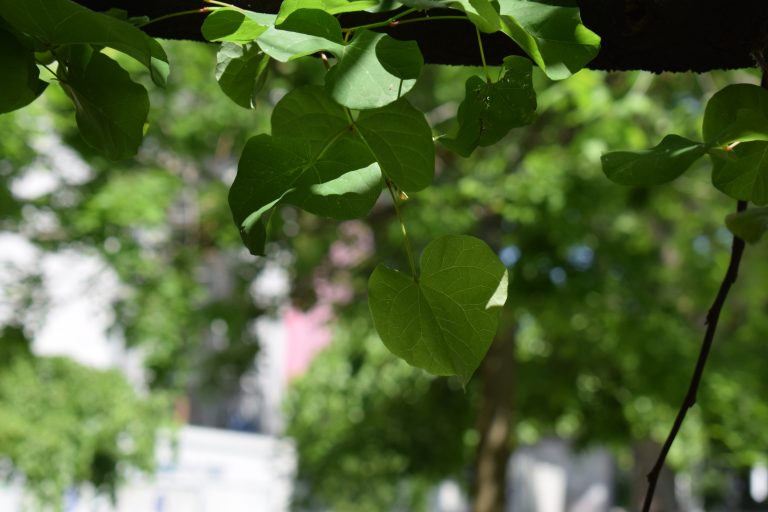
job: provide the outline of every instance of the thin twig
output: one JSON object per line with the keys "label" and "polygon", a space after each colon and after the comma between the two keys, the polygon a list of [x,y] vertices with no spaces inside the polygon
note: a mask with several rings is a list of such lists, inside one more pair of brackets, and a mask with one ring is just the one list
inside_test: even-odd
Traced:
{"label": "thin twig", "polygon": [[[717,294],[706,316],[707,327],[692,378],[685,398],[678,412],[671,430],[652,469],[647,476],[649,485],[646,493],[642,511],[649,512],[658,480],[666,458],[684,420],[687,412],[695,403],[699,386],[712,344],[722,308],[731,287],[736,280],[741,259],[745,244],[743,240],[734,235],[731,250],[730,262]],[[747,201],[737,201],[737,212],[745,211],[747,205]]]}

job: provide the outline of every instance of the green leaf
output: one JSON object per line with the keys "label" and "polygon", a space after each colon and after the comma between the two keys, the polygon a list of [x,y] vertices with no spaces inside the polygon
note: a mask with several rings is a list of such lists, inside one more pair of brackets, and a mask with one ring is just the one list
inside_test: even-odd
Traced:
{"label": "green leaf", "polygon": [[269,57],[262,52],[256,44],[240,45],[226,42],[221,45],[217,55],[216,78],[221,89],[227,96],[240,106],[250,109],[255,107],[257,95],[263,87],[268,73]]}
{"label": "green leaf", "polygon": [[89,44],[109,47],[131,56],[149,69],[154,82],[161,86],[165,85],[168,73],[168,58],[159,43],[134,26],[129,23],[104,14],[92,11],[69,0],[0,0],[0,12],[3,18],[18,30],[37,39],[46,45],[57,46],[77,44]]}
{"label": "green leaf", "polygon": [[267,30],[273,18],[246,10],[225,7],[215,10],[206,17],[201,28],[201,32],[206,39],[213,42],[226,41],[236,43],[251,43]]}
{"label": "green leaf", "polygon": [[385,37],[380,40],[376,46],[376,55],[379,61],[386,71],[395,76],[402,79],[418,79],[424,64],[424,60],[417,43],[414,41],[403,41],[390,37]]}
{"label": "green leaf", "polygon": [[[270,27],[258,38],[257,42],[264,52],[278,61],[285,62],[304,56],[324,51],[329,52],[337,57],[343,53],[344,47],[339,22],[332,16],[325,12],[315,9],[301,9],[292,13],[281,25],[281,29]],[[290,29],[283,30],[282,26]]]}
{"label": "green leaf", "polygon": [[367,214],[374,205],[382,190],[382,175],[378,163],[372,163],[373,158],[365,145],[357,139],[350,137],[343,137],[334,143],[302,176],[292,191],[283,200],[314,214],[339,219],[359,218]]}
{"label": "green leaf", "polygon": [[307,86],[290,91],[275,107],[272,118],[272,135],[260,135],[249,140],[240,159],[237,176],[230,192],[230,204],[235,222],[240,228],[242,238],[253,254],[262,254],[265,237],[262,216],[279,202],[288,202],[316,214],[342,219],[354,218],[367,214],[381,192],[381,172],[370,150],[356,134],[343,108],[331,100],[321,87]]}
{"label": "green leaf", "polygon": [[276,105],[272,115],[272,134],[276,137],[301,139],[303,143],[308,143],[312,154],[322,155],[312,165],[311,172],[306,172],[285,200],[314,214],[341,219],[356,218],[365,215],[374,204],[381,191],[381,171],[367,147],[352,131],[353,126],[344,109],[330,98],[321,86],[304,86],[291,91]]}
{"label": "green leaf", "polygon": [[62,86],[75,104],[77,125],[84,140],[113,160],[128,158],[136,154],[143,137],[143,130],[149,110],[149,101],[146,89],[131,80],[129,74],[113,60],[98,52],[94,52],[83,70],[71,65],[66,77],[62,79]]}
{"label": "green leaf", "polygon": [[489,0],[458,0],[452,5],[458,5],[467,15],[472,23],[481,31],[489,33],[495,32],[499,30],[501,26],[501,21],[499,15],[498,9],[494,3]]}
{"label": "green leaf", "polygon": [[622,185],[639,186],[649,186],[661,184],[675,179],[688,169],[694,162],[706,153],[707,149],[705,145],[677,135],[667,135],[658,145],[651,149],[638,151],[622,151],[612,152],[602,155],[601,159],[603,170],[609,179]]}
{"label": "green leaf", "polygon": [[707,104],[703,121],[703,138],[709,145],[725,145],[737,141],[768,140],[768,91],[756,85],[746,84],[737,84],[728,86],[716,93]]}
{"label": "green leaf", "polygon": [[728,151],[718,150],[710,151],[713,164],[712,182],[714,186],[734,199],[750,201],[758,205],[768,204],[768,142],[762,141],[752,141],[739,144]]}
{"label": "green leaf", "polygon": [[726,224],[728,228],[733,234],[749,243],[757,243],[768,230],[768,208],[752,208],[741,212],[729,214],[726,218]]}
{"label": "green leaf", "polygon": [[[405,79],[388,70],[401,74],[413,74],[418,63],[422,59],[417,45],[387,41],[390,36],[361,29],[339,57],[339,62],[326,74],[326,87],[333,99],[342,105],[354,109],[370,109],[380,107],[394,102],[409,91],[416,83],[415,78]],[[405,66],[398,66],[397,62],[404,62]],[[381,51],[377,50],[380,44],[384,44]]]}
{"label": "green leaf", "polygon": [[5,113],[24,107],[36,99],[45,89],[47,84],[39,78],[39,71],[35,61],[34,52],[27,48],[10,33],[0,28],[0,68],[4,72],[3,85],[3,92],[0,96],[0,113]]}
{"label": "green leaf", "polygon": [[542,1],[499,0],[502,19],[501,30],[514,40],[553,81],[563,79],[580,70],[598,54],[600,46],[600,37],[582,24],[578,7],[566,7]]}
{"label": "green leaf", "polygon": [[408,103],[404,98],[397,102],[378,109],[362,111],[355,123],[359,133],[379,164],[384,175],[393,181],[403,191],[414,192],[425,188],[431,184],[434,173],[435,160],[434,145],[430,128],[423,114]]}
{"label": "green leaf", "polygon": [[283,97],[274,108],[271,119],[272,135],[278,137],[294,137],[306,140],[315,151],[319,151],[330,140],[345,129],[351,128],[352,124],[343,108],[330,98],[323,88],[318,86],[303,86],[292,90]]}
{"label": "green leaf", "polygon": [[280,24],[279,29],[287,31],[300,33],[314,36],[343,45],[344,43],[342,31],[339,21],[332,15],[322,10],[304,8],[294,12],[289,16]]}
{"label": "green leaf", "polygon": [[375,326],[384,343],[390,351],[410,364],[437,375],[457,375],[465,385],[484,357],[497,330],[499,314],[507,296],[507,270],[484,242],[470,236],[446,236],[429,243],[421,258],[421,276],[418,281],[411,277],[381,265],[376,268],[369,280],[369,303]]}
{"label": "green leaf", "polygon": [[365,10],[377,6],[380,2],[377,0],[282,0],[275,24],[279,26],[282,23],[293,13],[301,9],[318,9],[333,15],[349,12],[355,12]]}
{"label": "green leaf", "polygon": [[239,228],[242,240],[253,255],[263,254],[266,237],[262,216],[282,199],[291,189],[293,182],[297,180],[303,170],[309,154],[308,148],[297,141],[276,138],[264,133],[251,138],[246,144],[239,161],[237,175],[231,187],[228,198],[234,221]]}
{"label": "green leaf", "polygon": [[455,138],[441,138],[441,142],[462,156],[467,157],[479,146],[488,146],[496,143],[513,128],[529,124],[533,119],[537,104],[532,82],[532,65],[530,60],[522,57],[512,56],[505,58],[502,78],[497,82],[488,82],[477,76],[473,76],[468,79],[465,86],[465,98],[459,107],[457,115],[459,130]]}

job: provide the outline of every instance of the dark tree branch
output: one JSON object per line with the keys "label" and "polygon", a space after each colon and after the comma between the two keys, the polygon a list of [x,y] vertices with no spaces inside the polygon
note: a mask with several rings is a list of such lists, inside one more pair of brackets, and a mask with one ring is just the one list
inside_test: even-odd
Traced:
{"label": "dark tree branch", "polygon": [[[642,510],[648,512],[651,506],[658,479],[669,451],[676,437],[688,411],[696,402],[697,393],[714,338],[721,311],[731,287],[736,281],[740,262],[745,245],[743,240],[734,236],[732,244],[730,261],[727,270],[714,301],[707,314],[706,321],[707,327],[693,375],[685,398],[678,412],[671,430],[653,467],[646,477],[649,483]],[[738,212],[746,210],[747,205],[746,201],[738,201],[737,208]]]}
{"label": "dark tree branch", "polygon": [[[722,0],[578,0],[584,23],[603,38],[601,52],[587,67],[604,70],[645,70],[654,72],[675,71],[703,72],[715,69],[735,69],[755,66],[752,54],[766,47],[768,28],[768,0],[744,0],[737,2]],[[417,41],[427,62],[441,64],[480,65],[474,28],[469,22],[451,20],[404,24],[382,29],[397,38]],[[175,12],[187,11],[209,5],[201,0],[76,0],[79,4],[102,11],[112,8],[126,9],[131,16],[147,16],[153,19]],[[175,17],[150,24],[145,28],[148,34],[161,38],[203,40],[200,29],[205,14]],[[488,64],[499,64],[505,56],[524,53],[507,36],[497,33],[482,36]],[[277,12],[281,0],[229,0],[233,4],[249,9],[264,12]],[[341,16],[342,24],[348,27],[384,20],[386,15],[361,12]],[[439,10],[431,10],[437,16]]]}

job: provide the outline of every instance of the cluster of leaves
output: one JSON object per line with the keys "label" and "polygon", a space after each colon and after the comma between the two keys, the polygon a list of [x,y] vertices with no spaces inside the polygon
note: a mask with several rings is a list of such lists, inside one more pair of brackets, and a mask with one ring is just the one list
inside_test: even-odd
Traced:
{"label": "cluster of leaves", "polygon": [[[263,254],[269,215],[279,203],[292,204],[312,213],[339,219],[363,217],[376,202],[385,184],[394,202],[431,184],[434,172],[434,137],[424,115],[403,97],[415,86],[424,62],[416,44],[373,31],[395,23],[430,22],[430,8],[455,10],[455,15],[440,16],[470,21],[477,29],[480,56],[484,55],[480,33],[506,33],[551,79],[561,79],[580,69],[596,55],[600,38],[581,24],[577,7],[534,1],[505,0],[445,1],[415,0],[392,4],[368,0],[319,0],[311,2],[284,1],[276,15],[254,12],[217,2],[201,28],[206,39],[222,43],[215,74],[223,91],[239,105],[253,108],[255,95],[264,84],[270,59],[284,62],[319,53],[328,65],[323,85],[297,89],[286,95],[273,112],[271,134],[258,135],[246,143],[229,197],[232,213],[246,247],[254,254]],[[46,4],[3,2],[1,36],[8,49],[1,62],[14,73],[13,91],[0,105],[0,113],[16,109],[34,100],[47,85],[38,77],[42,65],[58,80],[75,106],[77,123],[83,139],[113,160],[133,155],[140,144],[148,110],[147,91],[103,51],[108,48],[127,54],[147,67],[155,84],[165,85],[168,59],[158,43],[125,20],[87,10],[68,0],[55,0]],[[422,280],[406,239],[412,275],[382,268],[370,280],[371,308],[384,343],[401,358],[438,374],[456,374],[468,381],[490,344],[506,294],[506,271],[483,242],[456,235],[436,241],[422,260]],[[537,104],[531,85],[531,60],[508,57],[497,80],[473,76],[467,81],[465,98],[458,112],[459,129],[454,137],[445,138],[445,145],[463,156],[500,140],[510,129],[530,122]],[[385,21],[343,29],[336,15],[363,10],[390,12]]]}
{"label": "cluster of leaves", "polygon": [[114,161],[135,155],[140,144],[149,109],[148,92],[143,86],[133,81],[123,68],[103,52],[106,47],[130,56],[148,69],[154,82],[161,86],[165,85],[169,69],[166,54],[159,43],[131,24],[109,15],[94,12],[68,0],[37,0],[23,3],[8,1],[0,2],[0,42],[3,49],[0,61],[11,80],[0,102],[0,113],[16,110],[29,104],[45,90],[48,83],[40,78],[40,67],[44,68],[60,83],[74,105],[78,127],[82,138]]}
{"label": "cluster of leaves", "polygon": [[[275,16],[229,7],[214,9],[201,28],[206,39],[223,42],[216,71],[221,89],[241,106],[252,106],[254,94],[264,84],[268,58],[283,62],[319,53],[327,64],[323,85],[293,89],[274,107],[270,134],[257,135],[246,143],[228,199],[244,242],[253,254],[263,254],[270,214],[278,204],[290,204],[319,215],[340,219],[361,218],[372,208],[385,186],[397,208],[402,199],[431,185],[434,173],[434,136],[425,116],[406,99],[421,74],[423,59],[417,45],[372,30],[396,23],[429,22],[429,9],[438,7],[456,10],[455,18],[471,21],[478,31],[479,52],[483,54],[480,32],[502,32],[517,42],[552,79],[564,78],[582,67],[597,53],[599,38],[580,24],[578,9],[535,2],[503,1],[402,2],[385,21],[357,27],[342,28],[335,14],[379,7],[378,2],[358,1],[285,2]],[[506,270],[483,241],[465,236],[447,236],[434,241],[425,250],[418,269],[402,225],[412,275],[380,266],[369,280],[370,308],[378,331],[387,348],[410,363],[438,375],[457,375],[466,383],[482,360],[495,333],[500,309],[505,302],[507,287]],[[530,59],[508,56],[497,78],[473,76],[466,81],[466,96],[459,109],[456,136],[441,139],[447,148],[467,157],[478,147],[495,144],[513,128],[531,122],[536,106]]]}
{"label": "cluster of leaves", "polygon": [[0,414],[4,420],[0,424],[0,454],[12,463],[12,472],[23,477],[26,488],[39,503],[59,507],[64,490],[90,482],[97,490],[114,495],[116,488],[131,470],[151,471],[154,467],[155,453],[155,434],[161,423],[166,405],[158,396],[150,399],[139,397],[132,387],[118,371],[104,371],[84,367],[68,359],[52,357],[34,358],[29,349],[29,341],[20,327],[9,324],[0,333]]}
{"label": "cluster of leaves", "polygon": [[668,135],[654,148],[642,151],[626,151],[606,153],[602,159],[603,169],[608,178],[620,184],[636,186],[658,185],[672,180],[683,174],[696,161],[705,155],[709,155],[712,163],[712,182],[715,187],[730,197],[742,201],[747,201],[761,207],[728,215],[726,225],[734,234],[751,243],[757,242],[768,229],[768,189],[768,128],[768,90],[756,85],[746,84],[729,85],[716,93],[707,103],[702,124],[702,142],[675,135]]}

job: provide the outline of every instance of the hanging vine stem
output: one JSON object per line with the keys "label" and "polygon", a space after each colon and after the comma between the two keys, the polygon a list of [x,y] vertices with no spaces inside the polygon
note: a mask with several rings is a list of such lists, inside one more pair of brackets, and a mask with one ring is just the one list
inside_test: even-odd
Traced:
{"label": "hanging vine stem", "polygon": [[488,68],[485,55],[482,39],[480,31],[476,26],[475,29],[478,45],[483,70],[486,76],[486,81],[491,84],[492,80]]}
{"label": "hanging vine stem", "polygon": [[151,24],[181,16],[191,15],[198,14],[204,14],[212,12],[219,7],[203,7],[201,8],[188,10],[175,12],[164,15],[149,20],[137,26],[143,28]]}
{"label": "hanging vine stem", "polygon": [[[696,403],[697,393],[712,344],[721,312],[730,289],[737,279],[738,271],[745,244],[744,240],[734,236],[732,243],[730,261],[725,275],[722,281],[718,292],[706,316],[706,323],[707,327],[691,381],[683,402],[678,412],[671,430],[652,469],[647,476],[649,485],[645,497],[642,509],[643,512],[649,512],[658,480],[663,466],[669,451],[678,433],[688,411]],[[737,213],[747,209],[747,201],[737,201]]]}
{"label": "hanging vine stem", "polygon": [[399,204],[400,200],[399,195],[404,193],[395,190],[395,185],[387,178],[385,178],[386,185],[390,193],[398,220],[400,224],[402,234],[405,248],[414,281],[418,283],[419,279],[417,271],[412,247],[401,213]]}

